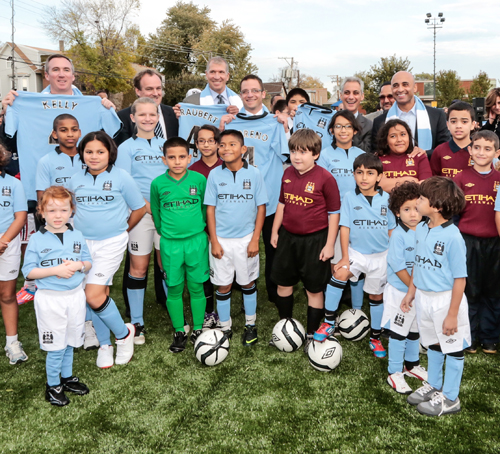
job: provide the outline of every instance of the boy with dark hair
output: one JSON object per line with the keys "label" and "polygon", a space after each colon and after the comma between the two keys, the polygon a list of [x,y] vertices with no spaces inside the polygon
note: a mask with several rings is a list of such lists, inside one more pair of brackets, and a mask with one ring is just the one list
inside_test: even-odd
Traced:
{"label": "boy with dark hair", "polygon": [[[460,411],[460,401],[458,397],[464,364],[464,347],[471,345],[470,330],[468,316],[467,299],[464,293],[466,282],[467,272],[465,243],[457,227],[453,224],[452,217],[460,213],[465,206],[465,198],[461,189],[449,178],[435,176],[423,181],[420,186],[420,197],[417,204],[418,213],[430,219],[419,224],[416,230],[416,251],[412,277],[408,286],[408,292],[402,301],[401,308],[405,313],[409,312],[415,299],[417,319],[422,344],[428,348],[428,382],[409,396],[407,400],[411,405],[416,405],[419,413],[430,416],[439,416]],[[446,364],[443,384],[443,367],[446,355]]]}
{"label": "boy with dark hair", "polygon": [[447,176],[453,178],[463,170],[472,166],[471,158],[468,151],[468,148],[471,142],[470,137],[475,125],[474,119],[475,117],[474,110],[470,104],[461,101],[453,103],[448,109],[447,116],[447,125],[452,137],[448,142],[443,143],[435,148],[430,158],[430,164],[433,175],[442,176]]}
{"label": "boy with dark hair", "polygon": [[480,343],[484,353],[494,354],[497,350],[497,345],[500,334],[500,289],[498,283],[500,279],[500,240],[495,221],[495,201],[500,181],[500,172],[492,168],[492,162],[499,154],[499,144],[497,135],[491,131],[483,130],[475,133],[469,150],[473,166],[464,170],[455,177],[454,181],[461,188],[465,195],[466,205],[460,216],[458,227],[465,241],[467,252],[467,272],[468,276],[465,291],[469,307],[469,318],[472,344],[464,350],[469,353],[475,353]]}
{"label": "boy with dark hair", "polygon": [[163,146],[164,155],[163,162],[168,168],[164,175],[158,177],[151,183],[151,210],[156,230],[161,235],[160,248],[163,268],[166,273],[166,282],[168,290],[167,306],[175,332],[173,341],[169,350],[174,353],[183,352],[187,342],[187,335],[184,328],[184,317],[182,296],[184,288],[184,279],[186,274],[187,285],[191,298],[191,307],[193,319],[193,332],[190,339],[194,343],[202,331],[206,302],[203,290],[203,284],[209,276],[208,255],[208,242],[206,233],[205,210],[203,203],[206,186],[205,176],[187,169],[191,159],[188,142],[180,137],[167,139]]}
{"label": "boy with dark hair", "polygon": [[204,202],[207,207],[207,223],[211,241],[210,272],[212,284],[219,286],[216,293],[217,307],[221,328],[228,337],[232,337],[232,323],[230,315],[231,289],[235,274],[237,283],[241,286],[245,313],[245,330],[242,340],[244,346],[254,345],[257,341],[256,315],[257,291],[255,280],[259,274],[259,239],[265,219],[267,196],[264,182],[259,170],[241,158],[246,152],[242,132],[234,130],[226,130],[221,134],[219,150],[224,163],[209,174]]}

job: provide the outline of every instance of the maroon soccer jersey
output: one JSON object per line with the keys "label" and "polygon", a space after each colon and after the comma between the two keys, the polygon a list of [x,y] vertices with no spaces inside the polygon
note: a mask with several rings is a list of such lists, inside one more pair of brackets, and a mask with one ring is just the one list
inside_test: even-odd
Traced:
{"label": "maroon soccer jersey", "polygon": [[498,234],[495,223],[495,212],[494,210],[498,187],[500,184],[500,172],[493,170],[487,174],[480,174],[473,168],[468,168],[459,173],[454,179],[455,183],[462,189],[465,195],[466,202],[466,206],[460,215],[459,230],[463,233],[483,238],[487,238],[496,237]]}
{"label": "maroon soccer jersey", "polygon": [[190,170],[197,172],[205,176],[206,180],[208,178],[210,171],[221,165],[222,165],[223,161],[219,158],[216,162],[212,167],[208,167],[203,160],[204,159],[201,159],[190,166],[189,169]]}
{"label": "maroon soccer jersey", "polygon": [[468,151],[468,147],[461,149],[452,139],[448,142],[442,143],[434,149],[430,159],[430,164],[433,176],[445,176],[453,178],[465,169],[469,168],[473,165],[471,157]]}
{"label": "maroon soccer jersey", "polygon": [[392,154],[379,157],[383,165],[383,173],[386,178],[391,178],[412,177],[416,178],[420,181],[432,176],[432,174],[427,156],[425,155],[410,158],[408,154],[403,154],[399,155],[390,153]]}
{"label": "maroon soccer jersey", "polygon": [[311,170],[301,175],[296,169],[291,166],[285,170],[282,180],[279,202],[285,205],[282,226],[291,233],[301,235],[317,232],[328,227],[328,213],[340,211],[340,195],[335,178],[322,167],[315,165]]}

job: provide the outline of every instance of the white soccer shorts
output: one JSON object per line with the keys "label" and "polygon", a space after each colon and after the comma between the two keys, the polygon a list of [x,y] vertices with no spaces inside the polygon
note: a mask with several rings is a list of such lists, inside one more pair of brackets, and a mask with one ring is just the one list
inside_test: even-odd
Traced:
{"label": "white soccer shorts", "polygon": [[142,256],[151,253],[153,245],[156,250],[160,250],[160,237],[157,232],[151,214],[146,213],[136,226],[129,232],[128,250],[130,254]]}
{"label": "white soccer shorts", "polygon": [[336,239],[334,247],[334,256],[330,261],[331,263],[335,265],[336,264],[340,261],[342,257],[342,253],[340,239],[340,230],[339,232]]}
{"label": "white soccer shorts", "polygon": [[33,213],[28,213],[27,215],[27,219],[20,233],[21,244],[28,244],[30,238],[35,232],[36,234],[36,229],[35,218]]}
{"label": "white soccer shorts", "polygon": [[[21,260],[21,243],[20,236],[18,235],[11,240],[4,253],[0,257],[0,281],[10,281],[18,278],[19,273]],[[2,234],[4,233],[0,234],[0,238],[4,235]]]}
{"label": "white soccer shorts", "polygon": [[354,275],[350,280],[353,282],[357,282],[360,274],[365,273],[365,282],[363,287],[363,291],[371,295],[379,295],[383,293],[387,280],[387,250],[379,253],[365,255],[360,253],[349,247],[348,251],[350,263],[350,272]]}
{"label": "white soccer shorts", "polygon": [[400,307],[402,301],[406,294],[406,293],[397,289],[389,283],[387,283],[384,290],[383,297],[383,304],[384,308],[381,326],[389,329],[395,333],[404,337],[408,336],[409,332],[418,332],[415,302],[408,313],[403,312]]}

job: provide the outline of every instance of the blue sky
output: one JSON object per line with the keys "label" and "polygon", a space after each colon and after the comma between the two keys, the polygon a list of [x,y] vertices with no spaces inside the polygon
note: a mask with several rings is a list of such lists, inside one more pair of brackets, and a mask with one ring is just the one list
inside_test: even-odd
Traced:
{"label": "blue sky", "polygon": [[[433,72],[433,35],[424,22],[425,14],[443,12],[446,19],[444,26],[437,34],[437,71],[452,69],[457,71],[462,79],[470,79],[481,70],[486,71],[490,77],[500,79],[500,28],[497,21],[500,16],[500,2],[496,0],[481,0],[474,7],[472,2],[463,0],[407,0],[403,2],[399,0],[237,0],[215,0],[195,2],[200,5],[207,5],[211,10],[211,17],[219,23],[228,18],[241,27],[247,41],[253,46],[252,61],[259,67],[259,74],[265,82],[285,64],[277,57],[294,57],[301,72],[321,78],[327,88],[332,87],[329,75],[346,76],[369,68],[383,57],[394,55],[409,58],[414,72]],[[38,20],[44,5],[58,5],[57,0],[14,0],[16,5],[16,43],[57,49],[57,45],[46,36]],[[165,17],[167,9],[176,1],[141,0],[141,12],[135,17],[144,35],[154,32]],[[0,42],[10,41],[10,0],[0,0]]]}

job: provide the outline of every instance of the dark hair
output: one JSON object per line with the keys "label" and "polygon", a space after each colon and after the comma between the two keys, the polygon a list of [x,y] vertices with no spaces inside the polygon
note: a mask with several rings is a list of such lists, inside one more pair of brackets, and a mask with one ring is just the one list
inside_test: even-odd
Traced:
{"label": "dark hair", "polygon": [[389,208],[395,216],[399,216],[400,209],[403,204],[408,201],[418,199],[420,195],[420,185],[413,181],[406,181],[401,184],[397,183],[391,192],[389,198]]}
{"label": "dark hair", "polygon": [[56,129],[60,121],[67,120],[72,120],[76,121],[76,122],[79,127],[79,124],[77,118],[70,114],[61,114],[56,117],[53,122],[53,130],[56,131]]}
{"label": "dark hair", "polygon": [[84,152],[86,145],[90,142],[95,140],[100,141],[109,152],[109,156],[108,165],[114,165],[116,161],[117,157],[117,148],[114,142],[111,138],[106,132],[102,131],[94,131],[96,132],[91,132],[85,135],[81,141],[78,146],[78,151],[81,161],[85,164],[84,156]]}
{"label": "dark hair", "polygon": [[240,90],[241,92],[241,87],[243,82],[249,80],[256,80],[259,84],[262,91],[264,91],[264,86],[262,81],[261,78],[255,75],[251,74],[249,74],[242,78],[240,82]]}
{"label": "dark hair", "polygon": [[56,58],[63,58],[67,60],[71,65],[72,70],[73,74],[75,70],[74,67],[72,60],[68,57],[62,54],[51,54],[46,60],[44,64],[45,72],[48,73],[48,65],[50,61]]}
{"label": "dark hair", "polygon": [[169,148],[177,147],[181,147],[185,148],[186,151],[189,155],[189,143],[184,139],[180,137],[172,137],[168,139],[167,139],[163,145],[163,152],[165,157]]}
{"label": "dark hair", "polygon": [[108,90],[104,89],[100,89],[96,91],[96,95],[97,95],[101,93],[105,93],[106,95],[110,95],[109,94]]}
{"label": "dark hair", "polygon": [[146,75],[153,76],[157,76],[160,80],[160,81],[163,85],[163,81],[160,73],[157,71],[153,69],[148,68],[148,69],[143,70],[136,74],[133,79],[133,84],[135,89],[141,90],[141,82],[142,78]]}
{"label": "dark hair", "polygon": [[221,133],[219,129],[213,125],[207,124],[203,125],[198,129],[195,129],[194,139],[196,143],[197,139],[198,141],[198,137],[199,131],[204,130],[212,132],[214,136],[216,143],[220,143],[220,141]]}
{"label": "dark hair", "polygon": [[487,141],[492,142],[494,146],[496,152],[500,147],[499,142],[499,138],[495,132],[488,130],[481,130],[476,132],[475,132],[472,137],[471,147],[473,145],[475,141],[479,139],[483,139]]}
{"label": "dark hair", "polygon": [[444,219],[448,220],[457,215],[464,209],[466,204],[465,197],[463,192],[452,179],[446,177],[434,176],[420,182],[420,195],[428,199],[430,206],[439,210]]}
{"label": "dark hair", "polygon": [[286,97],[287,106],[292,97],[293,97],[297,95],[300,95],[306,99],[306,102],[310,102],[310,99],[308,94],[304,89],[298,88],[293,88],[293,89],[289,91]]}
{"label": "dark hair", "polygon": [[0,169],[6,167],[9,163],[12,155],[10,151],[9,152],[1,142],[0,144]]}
{"label": "dark hair", "polygon": [[491,89],[487,96],[485,100],[485,106],[487,117],[489,114],[491,109],[496,103],[496,98],[500,96],[500,88],[495,88]]}
{"label": "dark hair", "polygon": [[244,139],[243,135],[240,131],[232,129],[225,129],[220,135],[220,139],[219,143],[221,141],[223,137],[227,136],[231,136],[236,137],[241,146],[244,146]]}
{"label": "dark hair", "polygon": [[329,124],[328,129],[329,134],[333,137],[333,143],[335,143],[335,137],[333,131],[335,124],[336,118],[342,117],[346,119],[353,127],[354,133],[361,133],[362,129],[359,123],[353,113],[347,110],[343,110],[337,112],[332,118]]}
{"label": "dark hair", "polygon": [[391,86],[391,82],[387,81],[389,82],[384,82],[384,83],[380,85],[379,90],[379,91],[383,88],[381,87],[387,86]]}
{"label": "dark hair", "polygon": [[296,150],[307,151],[305,150],[311,151],[313,156],[321,155],[320,154],[322,147],[322,141],[316,132],[310,129],[300,129],[293,133],[288,142],[288,144],[290,151],[298,151]]}
{"label": "dark hair", "polygon": [[353,165],[353,171],[355,171],[362,166],[366,169],[376,170],[379,175],[383,173],[383,165],[380,159],[376,156],[370,153],[363,153],[354,160]]}
{"label": "dark hair", "polygon": [[408,134],[409,142],[408,148],[405,153],[409,154],[414,150],[413,138],[412,133],[410,128],[406,122],[399,119],[393,119],[388,121],[382,127],[379,131],[377,137],[377,156],[382,156],[389,155],[391,151],[388,144],[388,137],[390,129],[398,125],[403,126]]}
{"label": "dark hair", "polygon": [[273,104],[273,100],[278,96],[283,96],[280,94],[276,94],[272,96],[270,102],[271,106]]}
{"label": "dark hair", "polygon": [[287,108],[287,104],[286,100],[282,99],[283,100],[278,100],[274,105],[272,111],[273,115],[274,114],[277,112],[282,112]]}
{"label": "dark hair", "polygon": [[448,108],[447,115],[447,120],[449,120],[451,112],[456,111],[465,111],[469,112],[472,121],[474,121],[475,117],[474,109],[473,108],[469,103],[461,101],[460,101],[452,103]]}

